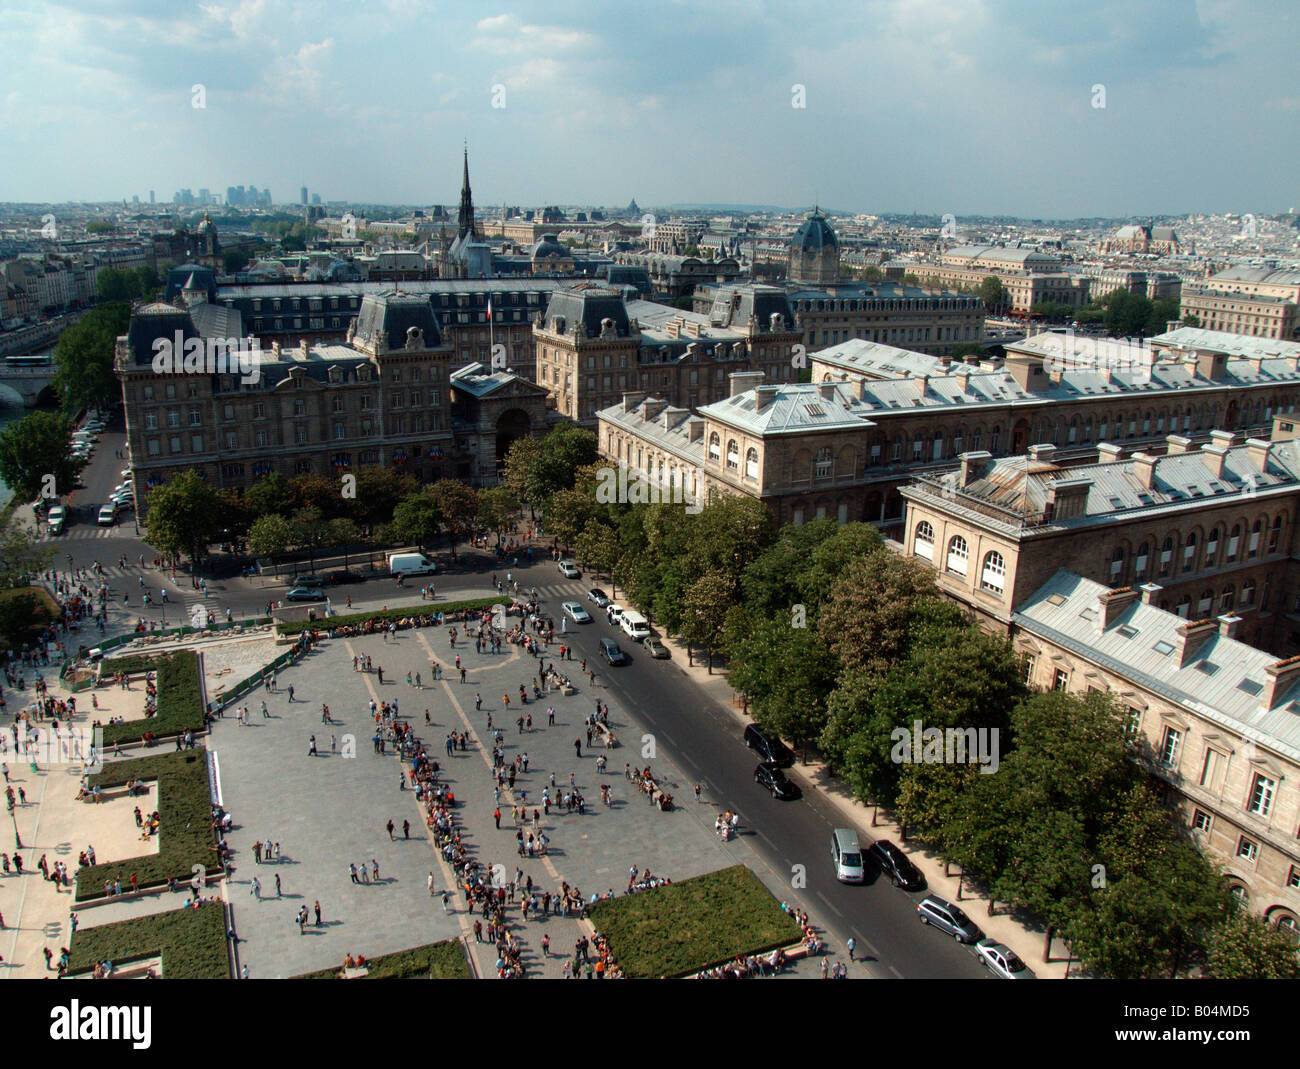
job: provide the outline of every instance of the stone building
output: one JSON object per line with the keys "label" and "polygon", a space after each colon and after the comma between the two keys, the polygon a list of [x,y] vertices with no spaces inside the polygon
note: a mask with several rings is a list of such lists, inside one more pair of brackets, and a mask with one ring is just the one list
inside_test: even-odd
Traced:
{"label": "stone building", "polygon": [[472,363],[451,373],[451,414],[459,464],[456,476],[476,486],[492,486],[498,483],[508,448],[518,437],[542,437],[552,425],[548,420],[547,394],[544,388],[518,375],[502,370],[495,371],[478,363]]}
{"label": "stone building", "polygon": [[796,285],[827,286],[838,283],[840,248],[836,235],[819,209],[815,208],[796,231],[790,242],[787,265],[787,279]]}

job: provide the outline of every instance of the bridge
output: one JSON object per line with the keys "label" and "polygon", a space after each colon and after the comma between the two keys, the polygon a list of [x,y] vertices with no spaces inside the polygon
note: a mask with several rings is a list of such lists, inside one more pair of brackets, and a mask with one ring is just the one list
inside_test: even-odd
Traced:
{"label": "bridge", "polygon": [[51,362],[32,366],[15,366],[0,361],[0,405],[20,405],[29,408],[55,400],[50,389],[56,370],[55,365]]}

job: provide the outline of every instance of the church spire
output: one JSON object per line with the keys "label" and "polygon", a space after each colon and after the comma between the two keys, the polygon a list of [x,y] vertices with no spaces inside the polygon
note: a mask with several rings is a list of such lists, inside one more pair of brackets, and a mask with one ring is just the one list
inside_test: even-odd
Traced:
{"label": "church spire", "polygon": [[464,149],[463,174],[463,182],[459,208],[458,235],[463,238],[468,233],[472,239],[476,230],[473,205],[468,170],[467,144]]}

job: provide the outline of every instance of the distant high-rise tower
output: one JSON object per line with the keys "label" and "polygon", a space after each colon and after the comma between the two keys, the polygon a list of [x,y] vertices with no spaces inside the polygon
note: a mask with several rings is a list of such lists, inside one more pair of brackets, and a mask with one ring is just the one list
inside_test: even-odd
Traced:
{"label": "distant high-rise tower", "polygon": [[308,204],[308,187],[302,185],[300,196],[301,204],[305,205]]}
{"label": "distant high-rise tower", "polygon": [[155,191],[150,189],[149,194],[149,203],[154,205],[155,201]]}
{"label": "distant high-rise tower", "polygon": [[464,151],[463,176],[463,182],[460,200],[458,223],[458,236],[463,238],[468,233],[472,237],[476,232],[476,228],[468,170],[467,145]]}

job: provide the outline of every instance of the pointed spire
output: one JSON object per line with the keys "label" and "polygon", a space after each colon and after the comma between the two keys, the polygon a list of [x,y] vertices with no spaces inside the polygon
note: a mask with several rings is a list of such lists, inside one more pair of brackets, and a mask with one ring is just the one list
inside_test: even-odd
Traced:
{"label": "pointed spire", "polygon": [[468,169],[467,142],[464,147],[463,170],[463,182],[459,209],[458,228],[458,235],[463,238],[468,232],[472,241],[476,229]]}

